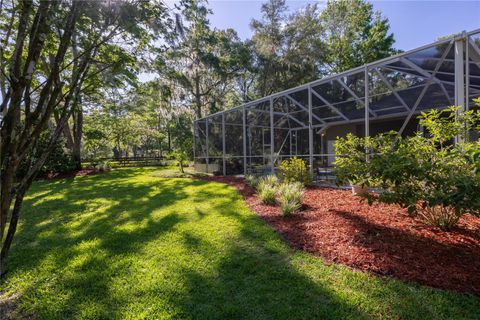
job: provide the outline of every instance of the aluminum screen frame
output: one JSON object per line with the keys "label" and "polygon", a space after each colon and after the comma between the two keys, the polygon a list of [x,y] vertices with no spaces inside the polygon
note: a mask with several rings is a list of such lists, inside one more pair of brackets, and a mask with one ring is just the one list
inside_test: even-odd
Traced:
{"label": "aluminum screen frame", "polygon": [[194,162],[200,171],[224,175],[253,173],[260,174],[273,173],[281,160],[296,156],[306,160],[311,174],[323,166],[330,166],[335,156],[330,147],[325,148],[324,134],[333,128],[343,127],[360,135],[369,136],[371,124],[397,122],[395,130],[402,134],[411,129],[412,123],[420,112],[434,108],[442,109],[452,105],[459,105],[466,109],[473,107],[472,98],[480,96],[480,29],[445,38],[440,41],[359,67],[255,100],[236,107],[207,116],[194,122]]}

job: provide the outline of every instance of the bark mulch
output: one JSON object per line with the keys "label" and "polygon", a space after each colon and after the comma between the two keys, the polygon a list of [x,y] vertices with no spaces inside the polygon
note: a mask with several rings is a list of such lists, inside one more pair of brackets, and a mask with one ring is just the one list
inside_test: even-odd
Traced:
{"label": "bark mulch", "polygon": [[356,269],[415,282],[433,287],[452,290],[480,295],[480,219],[469,215],[463,216],[456,228],[448,232],[426,225],[419,220],[409,216],[405,210],[395,205],[376,204],[371,206],[352,195],[351,191],[328,188],[311,187],[306,190],[304,198],[304,207],[302,211],[288,217],[283,217],[277,207],[262,204],[255,194],[255,190],[244,183],[243,179],[234,177],[208,177],[203,179],[212,180],[226,183],[235,186],[243,196],[249,206],[253,210],[276,230],[294,247],[321,256],[329,263],[340,263]]}

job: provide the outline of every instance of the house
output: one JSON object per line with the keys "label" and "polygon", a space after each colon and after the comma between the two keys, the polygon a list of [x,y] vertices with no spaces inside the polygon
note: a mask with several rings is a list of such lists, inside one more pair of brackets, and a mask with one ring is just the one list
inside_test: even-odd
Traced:
{"label": "house", "polygon": [[274,171],[276,166],[284,159],[295,156],[306,160],[312,175],[325,174],[326,178],[334,160],[334,143],[337,137],[341,137],[350,132],[360,136],[367,136],[394,130],[405,136],[421,129],[416,116],[421,112],[433,108],[443,108],[453,105],[459,105],[466,109],[475,107],[472,98],[480,96],[480,29],[470,32],[465,32],[419,48],[371,63],[342,73],[336,74],[247,103],[234,108],[213,114],[194,122],[194,157],[196,170],[226,175],[253,173],[263,174]]}

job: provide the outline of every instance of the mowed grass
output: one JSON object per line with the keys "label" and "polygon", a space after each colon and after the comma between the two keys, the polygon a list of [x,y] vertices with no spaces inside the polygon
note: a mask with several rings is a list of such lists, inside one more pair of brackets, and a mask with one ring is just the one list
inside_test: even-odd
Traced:
{"label": "mowed grass", "polygon": [[340,265],[326,265],[321,258],[293,250],[265,223],[247,208],[241,197],[233,188],[218,183],[182,178],[159,178],[154,169],[117,169],[111,173],[56,181],[35,183],[26,199],[18,232],[8,263],[9,273],[0,286],[3,298],[16,294],[17,307],[34,318],[45,319],[324,319],[478,319],[480,315],[480,298],[438,290],[354,271]]}

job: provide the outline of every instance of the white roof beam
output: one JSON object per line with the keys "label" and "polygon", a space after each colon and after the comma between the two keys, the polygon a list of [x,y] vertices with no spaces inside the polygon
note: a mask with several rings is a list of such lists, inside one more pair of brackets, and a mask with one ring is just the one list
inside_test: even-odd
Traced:
{"label": "white roof beam", "polygon": [[[401,58],[401,61],[422,75],[427,78],[430,78],[431,74],[431,73],[426,71],[417,65],[406,58]],[[433,81],[440,85],[442,91],[447,98],[450,103],[454,103],[453,99],[450,96],[443,83],[436,77],[435,78],[434,76]],[[444,59],[440,59],[438,63],[441,65],[443,63]],[[447,50],[451,50],[449,46]],[[436,74],[438,70],[436,70],[435,73]]]}
{"label": "white roof beam", "polygon": [[[302,109],[308,113],[309,112],[308,108],[303,105],[295,99],[289,95],[287,94],[286,96],[289,100]],[[312,113],[312,117],[319,121],[320,122],[324,124],[326,122],[317,116],[313,114]]]}
{"label": "white roof beam", "polygon": [[480,48],[479,48],[474,44],[470,38],[469,42],[469,46],[474,50],[469,51],[469,56],[473,62],[477,64],[480,68]]}
{"label": "white roof beam", "polygon": [[392,86],[388,80],[378,69],[379,68],[373,68],[380,78],[385,84],[388,88],[405,108],[405,109],[410,110],[409,106],[404,101],[397,92]]}
{"label": "white roof beam", "polygon": [[[349,120],[349,118],[344,115],[339,109],[332,105],[329,101],[324,98],[319,94],[312,88],[311,92],[319,99],[328,106],[328,107],[339,115],[345,120]],[[312,115],[313,117],[313,114]]]}
{"label": "white roof beam", "polygon": [[[360,102],[365,108],[365,102],[357,96],[353,90],[346,85],[341,79],[336,79],[339,84],[347,90],[352,97],[358,102]],[[368,109],[369,109],[370,114],[371,114],[375,117],[378,115],[369,107]],[[366,83],[365,85],[367,85]]]}

